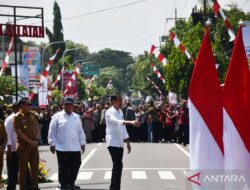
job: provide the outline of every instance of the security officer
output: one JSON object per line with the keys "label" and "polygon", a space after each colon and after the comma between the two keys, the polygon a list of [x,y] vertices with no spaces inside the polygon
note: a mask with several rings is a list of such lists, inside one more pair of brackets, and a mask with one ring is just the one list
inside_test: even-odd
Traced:
{"label": "security officer", "polygon": [[4,151],[6,146],[7,140],[7,135],[5,130],[4,123],[1,119],[0,122],[0,183],[2,178],[3,161]]}
{"label": "security officer", "polygon": [[17,151],[19,162],[19,180],[20,190],[25,190],[26,186],[26,179],[28,167],[28,163],[30,166],[30,170],[31,182],[30,189],[33,190],[38,190],[38,169],[39,163],[38,140],[38,133],[39,135],[38,126],[38,122],[34,113],[31,112],[31,103],[28,98],[23,98],[19,101],[20,111],[14,118],[14,128],[17,135]]}

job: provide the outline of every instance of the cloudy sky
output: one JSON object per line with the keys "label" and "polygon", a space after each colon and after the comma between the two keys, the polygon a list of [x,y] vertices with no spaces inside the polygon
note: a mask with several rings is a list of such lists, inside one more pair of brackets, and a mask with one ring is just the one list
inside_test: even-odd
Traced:
{"label": "cloudy sky", "polygon": [[[105,48],[117,49],[132,52],[133,55],[137,55],[148,49],[151,44],[159,44],[159,37],[169,30],[173,25],[175,21],[169,21],[166,25],[166,18],[170,17],[174,17],[174,9],[178,8],[178,17],[188,17],[191,13],[194,6],[198,4],[199,6],[198,0],[57,0],[61,10],[62,17],[64,18],[63,23],[65,39],[69,39],[75,42],[82,43],[89,47],[90,52],[95,52]],[[31,6],[38,6],[44,8],[45,16],[45,26],[52,28],[53,10],[53,0],[0,0],[0,4]],[[227,5],[232,3],[236,4],[245,11],[250,11],[250,0],[219,0],[219,2],[223,8],[227,8]],[[33,20],[25,20],[26,24],[36,22]],[[5,20],[0,16],[0,23],[5,22]],[[6,10],[0,9],[0,13],[6,12]],[[47,37],[41,41],[48,42]],[[9,9],[7,13],[12,14]],[[30,41],[35,39],[26,39]]]}

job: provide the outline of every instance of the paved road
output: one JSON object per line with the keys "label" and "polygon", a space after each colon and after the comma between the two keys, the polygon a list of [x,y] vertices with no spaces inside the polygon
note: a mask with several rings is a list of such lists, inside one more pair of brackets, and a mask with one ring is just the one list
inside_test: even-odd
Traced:
{"label": "paved road", "polygon": [[[187,182],[185,172],[189,167],[189,159],[188,146],[187,148],[177,144],[170,144],[162,143],[158,144],[152,143],[132,143],[132,153],[127,155],[126,148],[124,154],[124,167],[122,179],[122,190],[179,190],[190,189],[186,187]],[[82,163],[77,182],[76,183],[81,186],[81,189],[85,190],[89,189],[102,190],[108,190],[110,182],[112,162],[109,154],[105,146],[105,143],[99,143],[97,144],[89,144],[86,146],[86,150],[82,158]],[[40,157],[47,161],[46,166],[49,170],[49,178],[55,182],[53,183],[40,185],[41,189],[54,189],[58,186],[57,177],[57,165],[56,156],[50,153],[49,147],[45,146],[46,147],[40,147]]]}

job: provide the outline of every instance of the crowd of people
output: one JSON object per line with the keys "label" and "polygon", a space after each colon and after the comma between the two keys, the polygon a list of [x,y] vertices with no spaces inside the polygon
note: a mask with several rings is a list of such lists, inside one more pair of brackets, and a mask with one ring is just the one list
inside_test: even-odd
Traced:
{"label": "crowd of people", "polygon": [[[186,146],[189,142],[189,120],[187,103],[172,105],[168,103],[156,104],[153,101],[148,103],[143,103],[137,106],[133,105],[128,102],[124,104],[122,109],[125,120],[138,120],[141,125],[139,129],[128,125],[126,126],[131,142],[173,142],[183,144]],[[105,142],[105,132],[106,128],[105,115],[106,111],[110,106],[109,101],[102,104],[94,103],[87,105],[80,103],[74,104],[74,112],[78,114],[82,120],[83,126],[86,136],[87,143],[98,142]],[[56,113],[63,109],[63,105],[54,105],[45,109],[39,108],[33,108],[33,111],[37,117],[40,128],[40,132],[39,143],[42,145],[48,145],[48,131],[52,116]],[[0,118],[3,122],[12,112],[12,107],[5,105],[0,107]]]}
{"label": "crowd of people", "polygon": [[[32,107],[31,102],[27,101],[16,102],[12,105],[6,105],[0,106],[0,128],[1,132],[0,139],[0,177],[3,167],[3,156],[6,144],[8,177],[8,189],[15,189],[15,185],[17,184],[18,160],[20,165],[20,159],[26,160],[27,159],[37,165],[39,161],[38,150],[37,148],[33,149],[31,153],[26,147],[27,143],[32,147],[38,147],[38,144],[43,145],[49,145],[48,138],[50,128],[53,116],[65,109],[65,104],[54,105],[45,109]],[[157,103],[152,101],[148,103],[143,103],[137,106],[133,105],[129,102],[124,102],[122,109],[124,120],[129,121],[125,124],[130,142],[179,143],[185,146],[189,143],[189,118],[187,102],[183,102],[182,104],[172,105],[168,103]],[[107,101],[104,103],[88,103],[90,104],[76,103],[73,106],[73,112],[80,118],[83,132],[87,143],[102,142],[106,142],[106,123],[105,119],[106,111],[112,106],[111,102]],[[21,140],[18,145],[22,147],[20,152],[17,160],[16,145],[16,138]],[[37,124],[37,131],[29,131],[25,128]],[[27,105],[32,111],[27,118],[24,113],[26,109],[28,110]],[[19,166],[19,170],[22,169],[24,174],[27,169],[27,165]],[[135,128],[133,125],[134,120],[138,122],[140,126]],[[23,184],[19,184],[24,186],[26,179],[26,175],[22,175]],[[34,172],[31,176],[35,176],[37,171],[35,169]],[[38,187],[34,184],[34,190]],[[13,143],[12,147],[8,145]],[[28,154],[30,157],[26,158]],[[6,131],[5,133],[1,131]]]}

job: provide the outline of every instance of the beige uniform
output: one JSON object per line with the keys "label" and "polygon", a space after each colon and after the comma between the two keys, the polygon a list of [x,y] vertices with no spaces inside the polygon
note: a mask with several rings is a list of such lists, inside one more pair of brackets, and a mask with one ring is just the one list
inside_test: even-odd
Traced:
{"label": "beige uniform", "polygon": [[28,165],[29,163],[30,168],[31,184],[31,188],[33,189],[37,189],[38,187],[38,178],[39,156],[38,147],[33,148],[26,142],[21,139],[17,132],[19,130],[31,140],[38,141],[38,122],[36,116],[31,111],[27,114],[20,112],[15,116],[14,121],[14,128],[17,134],[17,151],[19,162],[19,180],[20,190],[24,190],[26,186],[26,180]]}

